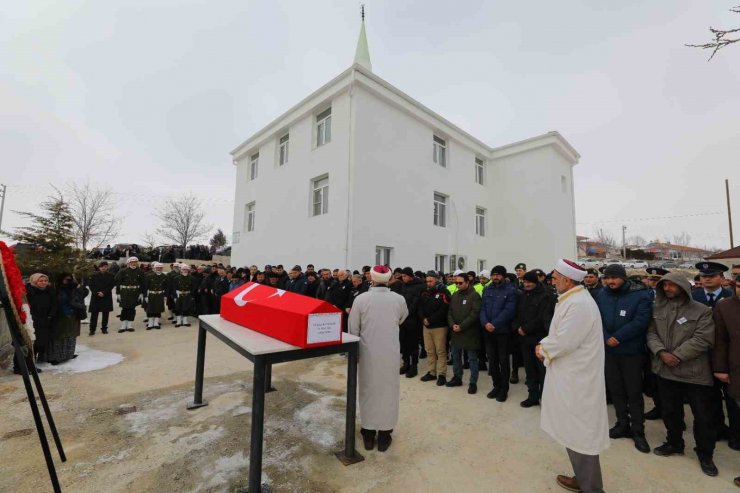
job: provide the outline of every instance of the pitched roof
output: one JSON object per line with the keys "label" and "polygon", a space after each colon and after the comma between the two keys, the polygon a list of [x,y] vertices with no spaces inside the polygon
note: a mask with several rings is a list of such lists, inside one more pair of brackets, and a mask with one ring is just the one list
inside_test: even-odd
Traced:
{"label": "pitched roof", "polygon": [[740,246],[739,246],[720,252],[719,252],[707,257],[708,260],[717,259],[740,258]]}

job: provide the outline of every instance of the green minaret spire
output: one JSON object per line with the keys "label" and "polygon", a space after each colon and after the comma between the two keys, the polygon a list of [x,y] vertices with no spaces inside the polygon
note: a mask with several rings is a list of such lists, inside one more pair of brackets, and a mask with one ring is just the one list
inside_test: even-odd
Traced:
{"label": "green minaret spire", "polygon": [[362,19],[361,28],[358,40],[354,62],[372,71],[372,67],[370,59],[370,55],[368,45],[365,28],[365,24],[364,20],[365,18],[364,5],[362,5],[361,14]]}

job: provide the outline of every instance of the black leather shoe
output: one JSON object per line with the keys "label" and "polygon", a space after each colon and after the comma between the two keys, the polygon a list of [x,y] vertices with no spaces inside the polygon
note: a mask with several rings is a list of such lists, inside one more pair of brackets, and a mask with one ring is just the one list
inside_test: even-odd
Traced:
{"label": "black leather shoe", "polygon": [[660,446],[653,449],[653,454],[661,456],[682,455],[684,454],[684,448],[679,448],[667,443],[665,443]]}
{"label": "black leather shoe", "polygon": [[656,420],[661,419],[661,411],[657,408],[653,408],[653,409],[645,413],[644,418],[647,420]]}
{"label": "black leather shoe", "polygon": [[609,430],[609,435],[611,439],[616,439],[628,437],[631,437],[632,435],[630,427],[627,425],[623,425],[618,423]]}
{"label": "black leather shoe", "polygon": [[373,450],[375,446],[376,432],[375,430],[371,430],[361,429],[361,433],[365,450]]}
{"label": "black leather shoe", "polygon": [[468,390],[468,394],[472,395],[477,393],[477,385],[475,384],[469,384]]}
{"label": "black leather shoe", "polygon": [[538,406],[540,404],[539,400],[532,398],[527,398],[526,400],[521,402],[520,406],[524,408],[529,408],[534,406]]}
{"label": "black leather shoe", "polygon": [[405,376],[407,377],[405,378],[412,378],[418,375],[418,372],[417,365],[412,365],[407,372]]}
{"label": "black leather shoe", "polygon": [[392,437],[391,436],[392,430],[388,431],[378,431],[378,439],[377,443],[379,452],[385,452],[389,447],[392,441]]}
{"label": "black leather shoe", "polygon": [[427,373],[419,379],[423,382],[427,382],[432,381],[437,379],[437,377],[430,374],[431,373]]}
{"label": "black leather shoe", "polygon": [[496,401],[500,402],[502,403],[506,401],[508,396],[507,392],[503,391],[501,391],[496,397]]}
{"label": "black leather shoe", "polygon": [[500,392],[500,389],[494,387],[487,395],[486,397],[490,399],[493,399],[497,397]]}
{"label": "black leather shoe", "polygon": [[709,476],[714,477],[718,475],[718,470],[711,457],[699,457],[700,466],[703,473]]}
{"label": "black leather shoe", "polygon": [[437,379],[436,385],[438,386],[442,386],[446,385],[447,381],[445,376],[438,376]]}
{"label": "black leather shoe", "polygon": [[633,433],[633,439],[635,448],[639,451],[646,454],[650,452],[650,447],[645,437],[644,433]]}
{"label": "black leather shoe", "polygon": [[404,365],[401,366],[399,370],[401,375],[405,374],[407,373],[409,369],[409,365],[404,364]]}
{"label": "black leather shoe", "polygon": [[462,380],[456,377],[453,377],[451,380],[446,383],[446,387],[458,387],[463,385]]}

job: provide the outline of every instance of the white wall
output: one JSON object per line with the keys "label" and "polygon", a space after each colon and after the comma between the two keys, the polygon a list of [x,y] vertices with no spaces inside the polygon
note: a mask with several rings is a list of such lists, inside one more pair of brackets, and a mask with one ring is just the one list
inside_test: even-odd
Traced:
{"label": "white wall", "polygon": [[[239,266],[257,264],[261,269],[266,263],[276,264],[283,263],[288,270],[294,264],[315,263],[317,268],[322,265],[333,265],[343,256],[346,235],[341,234],[346,223],[347,203],[347,167],[349,148],[349,98],[346,92],[332,99],[332,142],[318,148],[315,147],[315,115],[327,107],[329,103],[316,105],[316,111],[294,122],[278,132],[259,148],[260,155],[259,176],[255,181],[247,181],[249,159],[258,149],[249,150],[239,161],[237,167],[237,184],[235,197],[234,230],[240,232],[239,242],[232,247],[232,264]],[[329,172],[329,214],[314,217],[310,216],[312,199],[311,180]],[[289,162],[283,166],[278,166],[277,142],[286,130],[290,132]],[[255,230],[247,233],[245,222],[245,204],[256,200]]]}
{"label": "white wall", "polygon": [[[475,269],[475,263],[478,258],[493,260],[490,237],[481,238],[475,235],[475,205],[486,207],[491,212],[493,201],[483,186],[475,184],[474,166],[475,152],[448,138],[447,168],[443,168],[432,161],[432,145],[435,128],[412,117],[407,113],[381,99],[361,85],[354,88],[356,103],[356,135],[353,172],[356,182],[353,195],[352,234],[352,266],[360,266],[374,262],[376,245],[393,247],[392,263],[394,267],[410,265],[416,269],[426,270],[434,268],[434,254],[454,254],[467,256],[467,268]],[[434,191],[448,195],[447,228],[433,226],[433,201]]]}

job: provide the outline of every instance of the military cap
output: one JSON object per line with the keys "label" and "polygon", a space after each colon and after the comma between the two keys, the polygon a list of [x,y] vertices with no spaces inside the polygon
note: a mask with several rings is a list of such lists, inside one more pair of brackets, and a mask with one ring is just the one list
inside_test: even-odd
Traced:
{"label": "military cap", "polygon": [[646,271],[649,275],[647,276],[650,278],[656,279],[661,277],[669,273],[670,271],[666,269],[658,267],[650,267],[646,269]]}
{"label": "military cap", "polygon": [[729,269],[726,265],[720,263],[707,261],[702,261],[694,265],[699,271],[700,276],[711,276],[719,274],[722,274]]}
{"label": "military cap", "polygon": [[527,269],[527,267],[525,263],[519,263],[515,266],[514,270],[522,269],[526,271]]}
{"label": "military cap", "polygon": [[546,274],[542,269],[536,268],[538,269],[534,269],[534,271],[537,275],[538,276],[546,276]]}

